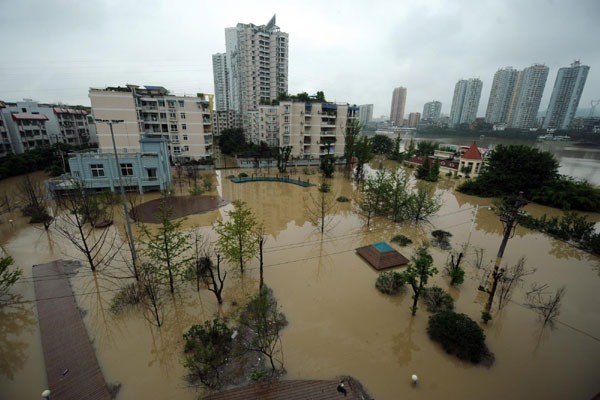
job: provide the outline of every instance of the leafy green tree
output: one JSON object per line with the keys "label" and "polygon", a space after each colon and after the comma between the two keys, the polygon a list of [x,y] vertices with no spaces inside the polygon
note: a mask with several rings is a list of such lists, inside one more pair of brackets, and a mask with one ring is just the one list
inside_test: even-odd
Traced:
{"label": "leafy green tree", "polygon": [[407,205],[410,199],[410,194],[408,190],[408,178],[400,168],[396,172],[391,174],[389,200],[389,208],[393,221],[397,222],[403,219],[403,215],[406,211]]}
{"label": "leafy green tree", "polygon": [[286,172],[287,164],[289,160],[291,154],[292,148],[292,146],[283,146],[285,147],[280,147],[276,149],[275,157],[277,161],[277,167],[280,173],[282,173]]}
{"label": "leafy green tree", "polygon": [[426,157],[422,165],[419,166],[416,171],[416,177],[417,179],[428,180],[430,176],[431,172],[431,166],[428,158]]}
{"label": "leafy green tree", "polygon": [[220,151],[224,154],[229,155],[239,154],[247,149],[247,145],[245,136],[243,130],[240,128],[233,128],[229,129],[224,129],[221,133],[218,138],[218,143]]}
{"label": "leafy green tree", "polygon": [[437,182],[439,178],[440,169],[439,164],[437,159],[435,159],[432,167],[431,168],[428,179],[426,180],[433,182]]}
{"label": "leafy green tree", "polygon": [[430,141],[420,141],[417,145],[416,155],[421,156],[428,156],[433,155],[435,151],[439,148],[439,144],[438,142]]}
{"label": "leafy green tree", "polygon": [[372,138],[373,144],[373,150],[372,150],[374,154],[389,154],[393,152],[394,146],[394,142],[390,137],[383,135],[377,134]]}
{"label": "leafy green tree", "polygon": [[309,94],[306,92],[301,92],[296,95],[297,100],[305,102],[310,102],[311,100]]}
{"label": "leafy green tree", "polygon": [[327,102],[323,91],[317,91],[316,94],[316,102],[321,103],[325,103]]}
{"label": "leafy green tree", "polygon": [[19,268],[10,268],[14,263],[13,257],[8,256],[0,257],[0,299],[6,295],[11,286],[15,284],[22,275],[22,270]]}
{"label": "leafy green tree", "polygon": [[145,246],[144,253],[158,268],[158,274],[163,282],[168,280],[170,291],[173,294],[175,290],[175,282],[176,278],[182,276],[186,268],[190,263],[192,258],[186,254],[191,247],[189,234],[182,232],[181,227],[183,220],[173,222],[172,217],[173,211],[166,199],[160,203],[157,215],[159,223],[158,232],[154,234],[147,226],[143,226],[142,230],[145,237],[144,246]]}
{"label": "leafy green tree", "polygon": [[424,242],[416,251],[416,253],[412,256],[411,261],[406,270],[402,273],[404,280],[413,288],[413,305],[411,308],[412,315],[415,316],[417,309],[417,304],[419,297],[427,284],[429,277],[431,277],[439,271],[433,266],[433,259],[428,250],[428,245]]}
{"label": "leafy green tree", "polygon": [[385,294],[392,295],[399,293],[404,287],[405,283],[405,276],[399,272],[393,271],[388,271],[380,274],[377,279],[375,285],[377,289],[381,292]]}
{"label": "leafy green tree", "polygon": [[417,153],[415,142],[413,138],[411,138],[409,142],[409,144],[405,152],[405,159],[409,159],[415,156]]}
{"label": "leafy green tree", "polygon": [[373,159],[374,155],[372,151],[373,145],[371,139],[365,136],[361,136],[356,140],[355,147],[355,155],[357,160],[356,171],[355,173],[357,181],[362,181],[364,174],[364,165]]}
{"label": "leafy green tree", "polygon": [[258,248],[258,243],[254,232],[257,225],[257,221],[251,210],[246,207],[246,203],[238,200],[233,202],[234,210],[227,212],[229,219],[225,222],[221,221],[217,221],[213,227],[218,235],[216,246],[218,252],[223,255],[224,259],[232,263],[238,263],[241,271],[243,273],[245,263],[250,260],[257,254]]}
{"label": "leafy green tree", "polygon": [[433,315],[429,319],[427,330],[429,336],[432,340],[440,342],[447,353],[454,354],[461,359],[467,360],[473,363],[478,363],[488,356],[489,352],[485,343],[485,335],[481,327],[474,321],[465,314],[460,314],[450,311],[442,311]]}
{"label": "leafy green tree", "polygon": [[410,195],[406,205],[406,219],[412,219],[415,223],[424,220],[438,212],[441,207],[441,199],[433,193],[434,189],[431,187],[423,185],[419,185],[417,188],[417,192]]}
{"label": "leafy green tree", "polygon": [[335,170],[335,156],[331,155],[328,154],[321,157],[320,162],[320,168],[323,173],[323,176],[327,178],[331,178],[332,177]]}
{"label": "leafy green tree", "polygon": [[207,321],[202,325],[193,325],[188,332],[183,335],[185,342],[184,352],[186,356],[184,364],[190,373],[190,377],[192,381],[197,380],[209,388],[218,388],[222,385],[221,381],[224,367],[227,363],[232,354],[233,346],[232,331],[228,326],[217,318],[212,321]]}
{"label": "leafy green tree", "polygon": [[347,124],[344,130],[345,147],[344,148],[344,157],[346,161],[347,168],[351,168],[353,160],[355,156],[355,149],[356,143],[361,133],[362,127],[359,121],[355,119],[347,120]]}

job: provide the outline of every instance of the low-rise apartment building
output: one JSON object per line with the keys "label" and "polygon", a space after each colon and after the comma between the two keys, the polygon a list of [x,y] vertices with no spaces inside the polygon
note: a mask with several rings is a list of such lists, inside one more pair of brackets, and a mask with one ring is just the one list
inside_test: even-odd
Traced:
{"label": "low-rise apartment building", "polygon": [[341,157],[344,153],[345,142],[344,137],[344,130],[349,120],[359,118],[359,107],[346,104],[312,103],[284,101],[277,105],[260,105],[259,110],[259,124],[260,140],[266,142],[271,146],[292,146],[291,156],[295,158],[317,158],[329,154]]}
{"label": "low-rise apartment building", "polygon": [[[162,137],[168,141],[168,152],[173,163],[191,160],[207,159],[213,157],[213,121],[212,116],[213,96],[199,93],[197,97],[172,95],[168,90],[160,86],[147,86],[127,85],[123,87],[109,87],[102,89],[91,88],[89,92],[93,114],[96,119],[111,120],[121,120],[121,123],[113,124],[115,143],[119,152],[140,152],[139,138],[143,135]],[[112,140],[108,124],[99,122],[96,127],[100,150],[112,151]]]}
{"label": "low-rise apartment building", "polygon": [[240,114],[232,110],[228,110],[224,111],[213,111],[213,132],[214,136],[218,136],[226,129],[242,128],[242,119]]}

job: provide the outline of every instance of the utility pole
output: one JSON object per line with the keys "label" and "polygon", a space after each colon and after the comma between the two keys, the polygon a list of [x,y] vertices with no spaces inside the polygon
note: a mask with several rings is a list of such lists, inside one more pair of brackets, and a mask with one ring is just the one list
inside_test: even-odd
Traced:
{"label": "utility pole", "polygon": [[139,281],[139,278],[137,270],[137,255],[130,222],[127,206],[124,188],[122,180],[122,174],[118,157],[113,130],[113,124],[123,123],[123,120],[113,120],[95,119],[96,122],[103,122],[109,125],[112,141],[114,154],[116,163],[116,167],[118,172],[119,183],[121,195],[124,211],[128,233],[130,248],[132,255],[132,259],[135,278]]}
{"label": "utility pole", "polygon": [[523,197],[521,191],[518,196],[513,196],[503,199],[502,204],[499,211],[500,215],[500,219],[504,226],[503,238],[499,249],[492,274],[492,285],[486,305],[482,314],[482,318],[486,324],[491,317],[490,312],[499,279],[504,275],[504,269],[500,270],[501,261],[507,244],[508,240],[513,237],[517,224],[517,217],[519,213],[519,209],[527,204],[527,202]]}

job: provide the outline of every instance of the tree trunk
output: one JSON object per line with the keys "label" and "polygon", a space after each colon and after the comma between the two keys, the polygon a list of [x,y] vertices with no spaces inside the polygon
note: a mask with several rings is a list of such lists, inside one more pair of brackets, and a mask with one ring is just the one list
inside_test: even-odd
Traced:
{"label": "tree trunk", "polygon": [[243,246],[242,239],[241,235],[238,235],[239,243],[239,248],[240,254],[239,258],[240,264],[240,268],[242,273],[244,272],[243,257]]}
{"label": "tree trunk", "polygon": [[259,291],[262,291],[264,283],[263,268],[263,247],[264,239],[261,235],[261,237],[259,240],[260,263],[260,276]]}

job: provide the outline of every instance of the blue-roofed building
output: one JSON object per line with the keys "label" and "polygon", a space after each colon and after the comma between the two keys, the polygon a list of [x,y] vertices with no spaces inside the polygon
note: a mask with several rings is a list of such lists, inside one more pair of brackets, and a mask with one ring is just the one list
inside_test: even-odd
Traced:
{"label": "blue-roofed building", "polygon": [[[123,152],[118,154],[120,169],[126,190],[142,193],[150,191],[158,191],[167,188],[171,182],[171,173],[169,160],[168,141],[162,137],[154,137],[142,136],[139,141],[141,151],[134,153]],[[80,183],[89,190],[109,190],[114,191],[119,190],[119,174],[115,158],[113,153],[104,153],[100,149],[92,152],[77,152],[69,154],[68,162],[71,172],[58,178],[47,180],[45,184],[50,194],[72,190],[76,183]]]}

